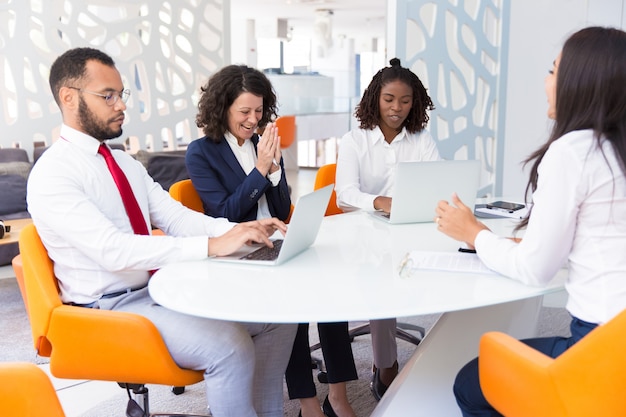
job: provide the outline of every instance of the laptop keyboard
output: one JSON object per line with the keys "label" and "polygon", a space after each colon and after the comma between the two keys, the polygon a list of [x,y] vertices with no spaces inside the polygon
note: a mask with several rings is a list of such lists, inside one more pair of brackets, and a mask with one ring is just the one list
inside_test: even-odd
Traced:
{"label": "laptop keyboard", "polygon": [[269,261],[274,260],[278,257],[283,241],[282,239],[278,239],[273,241],[274,248],[267,247],[269,246],[264,246],[240,258],[242,259],[255,260],[267,260]]}

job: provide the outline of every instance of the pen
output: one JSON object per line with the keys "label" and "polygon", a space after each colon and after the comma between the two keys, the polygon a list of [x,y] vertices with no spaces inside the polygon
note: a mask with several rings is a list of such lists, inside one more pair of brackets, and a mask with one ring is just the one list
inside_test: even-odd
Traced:
{"label": "pen", "polygon": [[460,252],[465,253],[476,253],[476,250],[474,249],[470,249],[461,247],[457,250]]}

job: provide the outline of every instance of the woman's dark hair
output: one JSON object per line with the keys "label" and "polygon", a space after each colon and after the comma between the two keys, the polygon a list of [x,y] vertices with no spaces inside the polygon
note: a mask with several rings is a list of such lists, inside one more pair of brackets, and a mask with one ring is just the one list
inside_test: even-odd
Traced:
{"label": "woman's dark hair", "polygon": [[[604,140],[608,140],[613,148],[621,165],[622,175],[626,175],[626,32],[617,29],[598,27],[588,27],[573,34],[564,44],[557,72],[556,87],[555,122],[548,141],[529,156],[525,163],[533,161],[526,192],[527,196],[536,190],[538,179],[538,167],[550,145],[564,135],[575,130],[592,129],[598,145]],[[524,228],[529,221],[526,217],[516,229]]]}
{"label": "woman's dark hair", "polygon": [[277,115],[277,99],[271,83],[263,73],[256,69],[243,65],[230,65],[223,68],[211,76],[205,86],[201,87],[201,95],[198,106],[198,112],[196,116],[196,125],[203,130],[204,134],[213,141],[220,142],[224,134],[228,129],[228,110],[233,103],[242,93],[247,92],[263,98],[263,115],[258,126],[262,128],[268,123],[275,119]]}
{"label": "woman's dark hair", "polygon": [[381,88],[392,81],[400,81],[410,86],[413,92],[413,99],[411,111],[403,123],[409,133],[415,133],[425,129],[429,119],[427,110],[433,110],[434,106],[431,99],[428,95],[426,90],[418,76],[408,69],[401,66],[400,59],[394,58],[390,60],[390,67],[383,68],[374,75],[355,111],[355,117],[359,120],[361,129],[373,129],[380,123],[380,110],[379,103]]}
{"label": "woman's dark hair", "polygon": [[110,67],[114,67],[115,63],[111,57],[102,51],[93,48],[86,47],[71,49],[62,54],[55,60],[50,69],[49,78],[49,84],[55,101],[60,105],[59,94],[59,90],[63,87],[76,86],[86,75],[86,65],[88,61],[93,60]]}

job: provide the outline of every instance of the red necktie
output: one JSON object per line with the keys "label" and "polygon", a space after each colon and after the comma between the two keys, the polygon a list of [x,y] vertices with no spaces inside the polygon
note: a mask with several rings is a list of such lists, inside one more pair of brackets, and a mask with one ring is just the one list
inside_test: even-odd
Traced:
{"label": "red necktie", "polygon": [[148,235],[149,233],[145,220],[127,178],[113,157],[109,148],[103,143],[99,147],[98,151],[104,158],[115,183],[119,191],[126,211],[135,234]]}

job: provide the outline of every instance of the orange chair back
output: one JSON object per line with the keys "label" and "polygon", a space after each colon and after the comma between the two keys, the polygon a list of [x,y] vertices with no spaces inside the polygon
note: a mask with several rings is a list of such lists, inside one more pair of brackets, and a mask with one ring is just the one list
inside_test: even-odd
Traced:
{"label": "orange chair back", "polygon": [[181,386],[191,385],[203,380],[203,372],[183,369],[174,362],[159,332],[151,321],[144,317],[133,313],[87,308],[65,305],[61,301],[53,265],[34,225],[30,224],[22,229],[19,240],[20,251],[23,267],[24,283],[28,301],[27,310],[30,320],[34,346],[39,356],[49,356],[51,373],[60,378],[101,380],[132,383],[148,383]]}
{"label": "orange chair back", "polygon": [[[321,166],[317,171],[315,180],[314,185],[314,190],[317,190],[331,184],[335,184],[336,167],[335,163]],[[336,193],[334,189],[333,190],[325,214],[326,216],[340,214],[344,212],[337,206],[336,199]]]}
{"label": "orange chair back", "polygon": [[295,207],[293,204],[291,204],[290,209],[290,210],[289,214],[287,218],[284,222],[287,224],[289,224]]}
{"label": "orange chair back", "polygon": [[623,398],[626,384],[626,309],[613,319],[595,329],[556,359],[550,358],[505,334],[497,332],[487,333],[481,337],[479,355],[479,370],[481,387],[486,397],[499,412],[508,417],[581,417],[594,415],[606,417],[626,416],[626,402]]}
{"label": "orange chair back", "polygon": [[185,179],[172,184],[169,190],[170,196],[192,210],[204,213],[204,209],[202,201],[190,179]]}
{"label": "orange chair back", "polygon": [[281,142],[280,144],[282,149],[288,148],[295,141],[296,137],[296,124],[295,120],[296,118],[294,115],[280,116],[275,122],[278,129],[278,135],[280,136]]}
{"label": "orange chair back", "polygon": [[35,417],[66,417],[64,412],[51,382],[46,373],[34,364],[24,362],[0,363],[0,399],[0,416]]}
{"label": "orange chair back", "polygon": [[25,303],[30,321],[35,351],[41,356],[50,356],[52,348],[47,336],[51,318],[51,312],[56,308],[62,305],[59,294],[58,282],[54,274],[53,264],[44,245],[41,241],[34,225],[30,224],[22,229],[19,239],[20,255],[22,263],[22,269],[26,298],[29,302]]}

